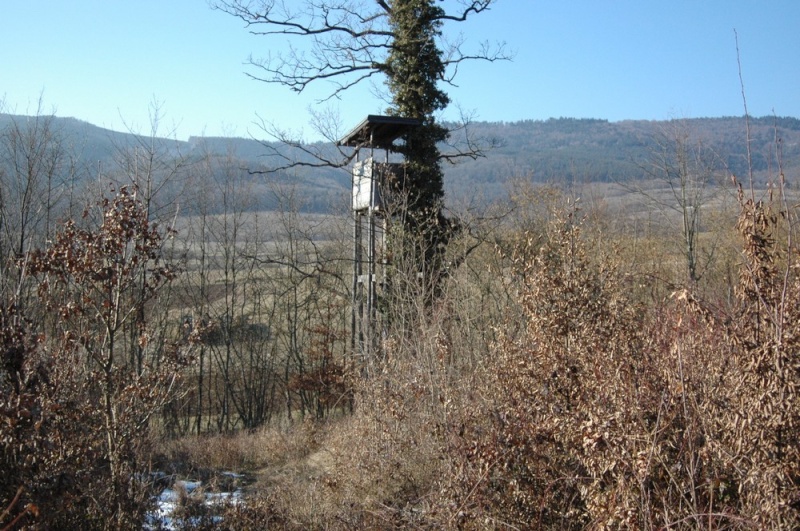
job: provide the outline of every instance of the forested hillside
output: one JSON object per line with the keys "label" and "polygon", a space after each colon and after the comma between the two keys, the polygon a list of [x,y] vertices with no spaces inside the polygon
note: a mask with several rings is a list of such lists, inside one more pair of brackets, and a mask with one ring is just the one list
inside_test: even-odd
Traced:
{"label": "forested hillside", "polygon": [[[525,120],[514,122],[477,122],[470,124],[469,133],[472,138],[495,145],[478,159],[460,159],[454,164],[444,164],[446,185],[449,196],[479,198],[486,201],[506,196],[508,181],[518,179],[561,186],[576,183],[625,181],[649,178],[644,169],[661,141],[673,134],[677,125],[718,156],[719,169],[744,177],[752,166],[757,182],[763,183],[776,174],[779,160],[778,146],[787,179],[792,183],[792,170],[800,166],[800,119],[784,117],[764,117],[750,119],[751,167],[747,163],[747,125],[743,117],[689,119],[672,121],[629,121],[611,122],[599,119],[555,118],[543,121]],[[250,171],[267,173],[253,176],[254,186],[262,191],[253,208],[269,209],[277,206],[262,185],[266,180],[294,186],[304,210],[317,212],[328,211],[345,198],[349,188],[349,175],[346,169],[297,167],[290,174],[283,170],[272,174],[271,169],[285,164],[286,160],[308,160],[308,156],[301,151],[268,140],[210,137],[193,137],[186,141],[158,138],[161,149],[175,157],[196,160],[210,154],[233,157],[237,165]],[[56,118],[53,125],[63,133],[79,162],[94,168],[111,167],[119,151],[149,140],[142,136],[106,130],[72,118]],[[308,144],[308,149],[329,154],[336,148],[325,143]],[[0,128],[12,118],[8,115],[0,115]]]}
{"label": "forested hillside", "polygon": [[[503,192],[503,184],[510,176],[525,177],[535,182],[556,184],[622,181],[647,178],[643,170],[662,138],[669,137],[677,124],[718,155],[722,166],[737,175],[746,175],[748,171],[746,146],[747,130],[744,118],[730,117],[679,120],[674,122],[662,121],[632,121],[610,122],[605,120],[560,118],[543,121],[526,120],[508,123],[476,123],[472,129],[475,136],[496,138],[500,145],[485,158],[467,162],[447,169],[448,184],[454,194],[482,190],[489,196],[495,197]],[[761,182],[768,180],[769,169],[776,170],[775,138],[782,139],[784,164],[797,166],[797,155],[800,151],[800,120],[793,118],[777,118],[765,117],[751,120],[752,167]]]}

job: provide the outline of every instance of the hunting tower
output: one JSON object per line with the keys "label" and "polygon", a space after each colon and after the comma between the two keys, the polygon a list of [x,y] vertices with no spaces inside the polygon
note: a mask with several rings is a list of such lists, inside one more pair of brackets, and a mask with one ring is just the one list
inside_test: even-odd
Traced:
{"label": "hunting tower", "polygon": [[384,332],[377,307],[379,299],[386,287],[386,268],[388,261],[385,242],[389,218],[395,212],[392,204],[393,190],[401,189],[405,178],[405,165],[397,154],[395,142],[422,124],[421,120],[400,117],[368,115],[363,121],[337,143],[341,146],[348,146],[356,149],[355,160],[352,170],[352,210],[354,215],[352,300],[351,319],[351,344],[354,354],[369,360],[378,351],[380,339]]}

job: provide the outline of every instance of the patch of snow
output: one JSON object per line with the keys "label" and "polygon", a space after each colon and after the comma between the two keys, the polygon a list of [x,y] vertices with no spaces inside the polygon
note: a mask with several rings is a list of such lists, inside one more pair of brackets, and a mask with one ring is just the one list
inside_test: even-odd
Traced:
{"label": "patch of snow", "polygon": [[[171,487],[166,488],[155,498],[156,506],[154,511],[146,515],[144,529],[148,531],[163,530],[177,530],[182,529],[188,524],[200,524],[200,517],[192,517],[187,520],[175,517],[175,512],[180,506],[182,496],[189,496],[202,487],[202,481],[176,480]],[[214,508],[223,506],[236,505],[243,502],[242,490],[238,488],[231,492],[203,492],[203,505],[213,514]],[[225,471],[222,476],[241,479],[243,475]],[[216,524],[222,522],[222,516],[210,516],[211,520]]]}

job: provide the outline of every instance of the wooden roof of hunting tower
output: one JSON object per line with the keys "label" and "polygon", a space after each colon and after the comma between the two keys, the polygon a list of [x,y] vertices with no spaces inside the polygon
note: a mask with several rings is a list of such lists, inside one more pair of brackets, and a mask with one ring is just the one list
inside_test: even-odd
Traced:
{"label": "wooden roof of hunting tower", "polygon": [[411,130],[422,125],[422,120],[413,118],[407,118],[392,116],[368,115],[362,122],[341,139],[337,145],[355,147],[369,147],[393,151],[395,140]]}

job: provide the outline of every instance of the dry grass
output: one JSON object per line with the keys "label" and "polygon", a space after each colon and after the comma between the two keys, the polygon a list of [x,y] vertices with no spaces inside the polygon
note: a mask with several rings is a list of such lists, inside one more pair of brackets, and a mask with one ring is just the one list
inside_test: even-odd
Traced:
{"label": "dry grass", "polygon": [[630,237],[610,230],[597,211],[582,211],[553,195],[545,206],[562,205],[547,212],[530,212],[525,231],[499,236],[495,249],[484,245],[441,286],[441,297],[433,303],[409,279],[396,279],[398,308],[377,356],[345,376],[354,390],[354,411],[313,421],[277,421],[256,430],[155,441],[157,469],[195,479],[212,480],[223,470],[248,474],[247,503],[225,509],[225,525],[234,529],[280,528],[291,529],[695,529],[796,529],[800,502],[799,406],[800,284],[791,225],[794,213],[778,203],[770,205],[740,197],[739,251],[722,254],[701,284],[680,287],[680,259],[668,249],[656,249],[658,234]]}
{"label": "dry grass", "polygon": [[252,431],[243,431],[230,434],[217,434],[186,437],[178,439],[162,441],[158,446],[159,462],[177,468],[176,472],[184,473],[203,469],[258,473],[262,470],[275,469],[303,460],[318,447],[318,427],[312,422],[294,424],[290,427],[268,426]]}
{"label": "dry grass", "polygon": [[498,322],[489,356],[452,350],[463,322],[453,319],[456,300],[416,313],[414,334],[394,335],[372,377],[360,384],[355,412],[316,432],[311,444],[302,430],[295,434],[310,450],[294,454],[299,443],[277,444],[283,457],[270,466],[251,508],[287,528],[566,529],[789,529],[798,526],[798,423],[796,343],[800,288],[793,269],[782,270],[779,264],[788,263],[781,217],[760,205],[743,201],[740,224],[745,258],[733,305],[725,308],[704,301],[688,289],[656,302],[634,294],[630,271],[607,248],[585,239],[575,209],[554,216],[544,238],[523,239],[508,262],[518,309],[509,313],[514,318]]}

